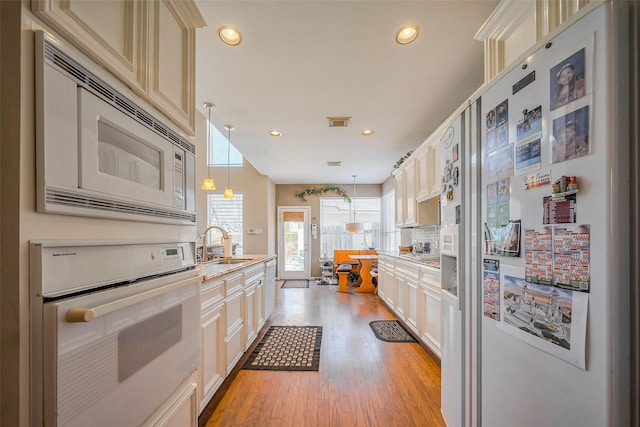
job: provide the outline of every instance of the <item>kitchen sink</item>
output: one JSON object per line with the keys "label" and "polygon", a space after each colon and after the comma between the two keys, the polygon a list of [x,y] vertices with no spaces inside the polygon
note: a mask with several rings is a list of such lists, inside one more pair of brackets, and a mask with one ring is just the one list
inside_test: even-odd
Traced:
{"label": "kitchen sink", "polygon": [[218,258],[211,261],[210,262],[210,263],[215,264],[237,264],[246,263],[247,261],[251,261],[254,259],[248,258]]}

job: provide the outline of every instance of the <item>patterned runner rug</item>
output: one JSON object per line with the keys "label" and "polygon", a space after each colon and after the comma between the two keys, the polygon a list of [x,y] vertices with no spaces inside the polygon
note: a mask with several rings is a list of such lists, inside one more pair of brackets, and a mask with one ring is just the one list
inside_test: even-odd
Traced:
{"label": "patterned runner rug", "polygon": [[309,284],[308,280],[285,280],[281,287],[282,288],[308,288]]}
{"label": "patterned runner rug", "polygon": [[271,326],[261,341],[252,352],[242,369],[261,370],[317,371],[319,367],[319,362],[322,333],[322,326]]}
{"label": "patterned runner rug", "polygon": [[418,342],[397,320],[379,320],[377,321],[373,321],[369,323],[374,335],[380,340],[388,342]]}

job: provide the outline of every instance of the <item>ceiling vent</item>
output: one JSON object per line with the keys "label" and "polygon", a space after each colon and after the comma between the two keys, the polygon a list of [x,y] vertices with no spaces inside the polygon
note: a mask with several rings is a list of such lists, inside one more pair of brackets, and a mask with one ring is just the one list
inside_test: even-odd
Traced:
{"label": "ceiling vent", "polygon": [[351,117],[327,117],[329,123],[329,127],[347,127],[349,123],[349,121]]}
{"label": "ceiling vent", "polygon": [[341,166],[341,161],[327,161],[327,166]]}

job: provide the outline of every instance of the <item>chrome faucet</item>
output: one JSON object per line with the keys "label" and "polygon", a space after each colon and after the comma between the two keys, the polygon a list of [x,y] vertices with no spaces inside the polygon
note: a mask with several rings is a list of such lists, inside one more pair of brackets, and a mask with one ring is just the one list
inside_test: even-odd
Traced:
{"label": "chrome faucet", "polygon": [[202,253],[203,253],[201,262],[205,262],[208,261],[207,242],[207,236],[208,232],[212,229],[216,229],[221,232],[223,236],[224,252],[224,257],[226,258],[231,256],[231,247],[230,243],[229,236],[226,230],[219,226],[215,225],[210,225],[212,226],[207,227],[204,232],[202,236],[203,245],[203,249]]}

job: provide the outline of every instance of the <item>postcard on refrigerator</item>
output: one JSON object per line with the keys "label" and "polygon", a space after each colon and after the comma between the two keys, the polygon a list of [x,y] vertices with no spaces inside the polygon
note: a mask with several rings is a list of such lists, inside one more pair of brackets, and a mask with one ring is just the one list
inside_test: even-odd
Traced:
{"label": "postcard on refrigerator", "polygon": [[552,243],[552,232],[551,227],[544,227],[540,230],[530,229],[525,230],[525,281],[532,283],[550,285],[552,284],[553,256]]}
{"label": "postcard on refrigerator", "polygon": [[554,110],[560,107],[576,100],[584,96],[587,92],[585,74],[585,47],[562,60],[550,69],[550,109]]}
{"label": "postcard on refrigerator", "polygon": [[537,188],[548,185],[550,185],[550,170],[546,171],[528,175],[524,177],[525,185],[525,190],[529,190]]}
{"label": "postcard on refrigerator", "polygon": [[543,196],[543,224],[551,224],[574,223],[576,222],[576,193],[557,199],[552,196]]}
{"label": "postcard on refrigerator", "polygon": [[553,285],[559,287],[585,292],[589,292],[590,286],[590,225],[581,225],[569,227],[554,226],[553,231]]}
{"label": "postcard on refrigerator", "polygon": [[528,138],[536,134],[541,133],[542,129],[542,108],[543,107],[539,106],[534,109],[530,111],[525,111],[523,120],[518,123],[516,127],[517,138],[516,139],[518,142]]}
{"label": "postcard on refrigerator", "polygon": [[518,174],[525,173],[537,170],[541,168],[541,134],[539,133],[533,137],[519,142],[516,146],[516,158],[515,173]]}
{"label": "postcard on refrigerator", "polygon": [[500,320],[500,307],[499,276],[499,272],[483,271],[483,314],[488,317],[498,321]]}
{"label": "postcard on refrigerator", "polygon": [[[557,114],[552,115],[552,119],[551,130],[552,134],[549,139],[551,143],[551,163],[561,162],[581,157],[592,152],[591,132],[590,125],[590,105],[587,104],[575,110],[571,111],[565,113],[564,109],[558,110]],[[590,97],[586,97],[585,102],[590,101]]]}
{"label": "postcard on refrigerator", "polygon": [[498,321],[500,320],[500,294],[499,290],[500,284],[500,280],[499,271],[500,261],[496,259],[483,259],[483,297],[484,315]]}
{"label": "postcard on refrigerator", "polygon": [[530,283],[524,279],[524,271],[520,268],[502,265],[500,271],[501,320],[497,327],[532,346],[574,365],[585,370],[586,334],[588,294],[567,290],[545,285]]}

